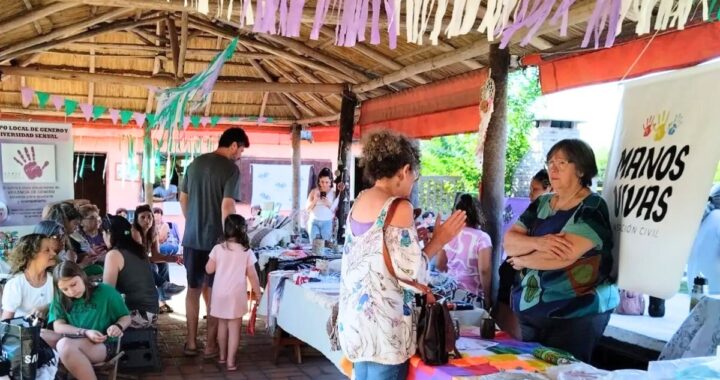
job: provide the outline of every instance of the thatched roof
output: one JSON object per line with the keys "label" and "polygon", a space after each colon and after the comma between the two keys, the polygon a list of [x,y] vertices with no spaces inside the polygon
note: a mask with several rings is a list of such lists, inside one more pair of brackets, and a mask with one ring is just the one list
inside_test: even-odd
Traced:
{"label": "thatched roof", "polygon": [[[364,100],[479,69],[487,64],[489,48],[486,36],[476,32],[440,41],[435,47],[427,40],[424,45],[409,44],[400,34],[397,49],[389,49],[385,32],[379,45],[361,43],[352,48],[334,46],[334,25],[323,26],[319,40],[309,40],[314,1],[308,1],[300,38],[295,39],[265,34],[256,34],[224,18],[214,19],[182,6],[182,0],[61,0],[0,0],[0,69],[3,73],[0,89],[0,111],[30,114],[61,114],[54,111],[39,110],[34,102],[27,110],[21,106],[20,88],[24,86],[82,102],[141,112],[153,112],[155,105],[149,85],[162,86],[181,82],[206,67],[211,59],[229,43],[229,37],[241,35],[238,50],[223,69],[210,104],[204,111],[204,115],[272,117],[277,120],[299,120],[312,124],[336,120],[340,108],[342,87],[349,84]],[[511,44],[511,53],[520,56],[533,52],[578,45],[594,5],[593,0],[576,1],[570,12],[570,26],[566,37],[560,37],[556,26],[544,26],[527,47]]]}

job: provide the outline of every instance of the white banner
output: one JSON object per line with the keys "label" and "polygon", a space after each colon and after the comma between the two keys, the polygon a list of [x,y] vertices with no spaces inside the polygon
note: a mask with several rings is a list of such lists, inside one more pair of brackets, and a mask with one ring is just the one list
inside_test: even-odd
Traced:
{"label": "white banner", "polygon": [[25,233],[35,224],[40,221],[42,209],[46,204],[74,198],[73,176],[73,142],[71,138],[71,125],[33,122],[0,121],[0,231]]}
{"label": "white banner", "polygon": [[[280,210],[292,210],[292,165],[270,164],[252,164],[251,169],[253,182],[252,185],[252,205],[262,205],[267,202],[281,203]],[[303,209],[307,198],[310,171],[311,165],[301,165],[300,194],[300,208]]]}
{"label": "white banner", "polygon": [[678,71],[632,82],[626,86],[603,191],[603,195],[608,204],[615,237],[615,258],[619,255],[618,284],[620,288],[644,293],[663,298],[669,298],[677,292],[700,221],[720,155],[716,101],[720,83],[720,65],[712,64]]}

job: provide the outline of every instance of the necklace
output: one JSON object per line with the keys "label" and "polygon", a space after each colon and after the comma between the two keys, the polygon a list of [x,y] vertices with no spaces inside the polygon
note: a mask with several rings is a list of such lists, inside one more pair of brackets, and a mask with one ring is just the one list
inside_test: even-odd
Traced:
{"label": "necklace", "polygon": [[555,212],[562,209],[568,205],[584,188],[585,187],[580,187],[575,193],[559,206],[558,203],[560,200],[560,198],[558,194],[556,194],[557,198],[555,199],[557,199],[555,207],[554,208],[551,204],[551,209]]}

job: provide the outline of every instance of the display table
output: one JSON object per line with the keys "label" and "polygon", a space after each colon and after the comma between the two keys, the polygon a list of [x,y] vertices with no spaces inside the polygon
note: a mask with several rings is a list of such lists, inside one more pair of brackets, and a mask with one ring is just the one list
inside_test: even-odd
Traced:
{"label": "display table", "polygon": [[[275,271],[268,276],[268,284],[258,309],[258,315],[273,319],[281,329],[318,350],[334,364],[343,373],[350,376],[352,369],[352,364],[344,358],[341,351],[332,351],[327,330],[327,324],[339,294],[339,282],[329,277],[325,277],[323,282],[315,282],[296,285],[290,278],[284,281],[281,297],[274,298],[275,291],[283,276],[292,275],[293,271]],[[467,378],[509,370],[521,370],[533,372],[541,372],[550,365],[534,358],[530,353],[538,344],[517,342],[500,333],[495,341],[482,340],[476,337],[461,337],[458,341],[458,347],[464,358],[451,361],[448,365],[435,367],[427,366],[417,357],[412,358],[408,379],[446,379]],[[451,311],[452,317],[458,319],[462,326],[475,326],[478,335],[480,322],[485,315],[485,311],[476,309],[465,311]],[[273,308],[277,308],[277,313],[272,313]]]}

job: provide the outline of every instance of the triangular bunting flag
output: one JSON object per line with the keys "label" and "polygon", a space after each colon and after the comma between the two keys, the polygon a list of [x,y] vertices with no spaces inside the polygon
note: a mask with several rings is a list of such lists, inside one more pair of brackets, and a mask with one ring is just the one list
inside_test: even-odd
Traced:
{"label": "triangular bunting flag", "polygon": [[93,120],[97,120],[107,109],[108,108],[104,106],[95,105],[93,108],[92,114],[93,116]]}
{"label": "triangular bunting flag", "polygon": [[193,115],[189,118],[191,118],[191,122],[194,128],[198,128],[199,126],[201,117],[198,115]]}
{"label": "triangular bunting flag", "polygon": [[211,116],[210,119],[210,123],[212,127],[215,127],[217,125],[221,118],[220,116]]}
{"label": "triangular bunting flag", "polygon": [[267,118],[263,117],[259,117],[258,116],[257,121],[258,124],[263,123],[265,122]]}
{"label": "triangular bunting flag", "polygon": [[140,113],[137,112],[133,113],[133,119],[138,127],[142,127],[144,125],[146,117],[146,114],[144,113]]}
{"label": "triangular bunting flag", "polygon": [[133,112],[128,110],[121,110],[120,113],[121,125],[125,126],[130,120],[132,118]]}
{"label": "triangular bunting flag", "polygon": [[200,119],[200,123],[203,127],[207,127],[207,125],[210,121],[210,118],[208,117],[203,117]]}
{"label": "triangular bunting flag", "polygon": [[56,111],[60,111],[60,110],[63,106],[64,103],[63,98],[57,95],[52,95],[50,98],[56,110]]}
{"label": "triangular bunting flag", "polygon": [[75,111],[78,105],[78,102],[70,99],[64,99],[65,111],[65,115],[68,116],[72,115]]}
{"label": "triangular bunting flag", "polygon": [[93,111],[93,107],[91,104],[83,103],[81,105],[80,103],[80,108],[84,117],[85,117],[86,121],[90,121]]}
{"label": "triangular bunting flag", "polygon": [[44,92],[36,91],[36,96],[37,94],[38,100],[39,108],[44,109],[48,102],[50,98],[50,94],[46,92]]}
{"label": "triangular bunting flag", "polygon": [[29,106],[32,101],[33,97],[35,93],[34,90],[28,87],[22,87],[21,90],[22,105],[25,109]]}
{"label": "triangular bunting flag", "polygon": [[110,117],[112,121],[113,125],[117,125],[118,119],[119,121],[120,112],[119,110],[110,108],[112,109],[109,110]]}
{"label": "triangular bunting flag", "polygon": [[183,119],[183,129],[187,129],[191,121],[189,117],[185,116]]}
{"label": "triangular bunting flag", "polygon": [[149,114],[146,114],[146,118],[148,126],[148,128],[153,128],[155,124],[156,117],[155,114],[151,113],[147,113]]}

